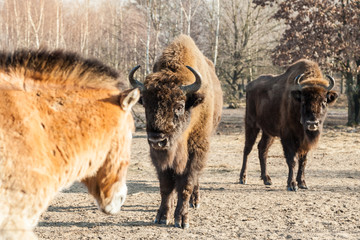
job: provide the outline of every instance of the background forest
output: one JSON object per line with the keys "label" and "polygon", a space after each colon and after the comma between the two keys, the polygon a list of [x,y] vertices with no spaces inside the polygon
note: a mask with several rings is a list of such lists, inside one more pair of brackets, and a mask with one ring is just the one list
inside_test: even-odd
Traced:
{"label": "background forest", "polygon": [[96,57],[126,75],[133,66],[141,64],[142,77],[150,71],[156,58],[161,54],[161,50],[176,36],[182,33],[190,35],[205,55],[215,63],[217,73],[222,83],[226,102],[235,104],[244,97],[246,84],[262,74],[276,74],[281,72],[285,66],[301,58],[308,58],[319,62],[324,72],[336,76],[339,91],[346,93],[348,102],[348,125],[360,124],[359,104],[360,88],[360,0],[176,0],[170,1],[162,0],[0,0],[0,48],[9,51],[21,48],[32,48],[63,49],[77,52],[86,57]]}

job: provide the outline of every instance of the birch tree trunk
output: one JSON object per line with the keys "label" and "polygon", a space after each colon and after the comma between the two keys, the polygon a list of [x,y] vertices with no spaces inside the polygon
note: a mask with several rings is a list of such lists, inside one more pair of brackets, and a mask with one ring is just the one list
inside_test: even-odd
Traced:
{"label": "birch tree trunk", "polygon": [[200,0],[198,0],[194,9],[193,10],[192,2],[194,1],[188,1],[188,12],[186,12],[185,8],[181,0],[180,2],[182,11],[183,11],[187,22],[187,29],[186,34],[190,36],[191,30],[191,20],[192,18],[195,14],[200,2]]}
{"label": "birch tree trunk", "polygon": [[19,43],[20,35],[19,26],[20,28],[19,20],[20,20],[17,8],[17,5],[16,0],[13,0],[14,13],[15,23],[16,24],[15,29],[16,34],[15,39],[14,47],[16,48],[20,45]]}
{"label": "birch tree trunk", "polygon": [[146,60],[145,64],[146,74],[149,74],[150,72],[149,60],[150,58],[149,54],[150,48],[151,29],[151,12],[152,0],[148,0],[147,17],[147,33],[146,50]]}
{"label": "birch tree trunk", "polygon": [[84,53],[85,56],[88,56],[89,50],[88,42],[89,30],[89,0],[86,0],[85,5],[86,10],[85,14],[85,18],[84,29],[82,30],[81,47],[81,52]]}
{"label": "birch tree trunk", "polygon": [[220,20],[220,0],[214,0],[217,1],[216,16],[216,27],[215,38],[214,55],[214,66],[216,66],[218,53],[218,48],[219,36]]}
{"label": "birch tree trunk", "polygon": [[[5,35],[6,33],[5,37],[6,39],[5,44],[8,46],[10,46],[9,35],[10,37],[9,30],[9,21],[10,23],[9,18],[10,20],[9,13],[9,3],[7,2],[5,2],[6,6],[5,5],[6,11],[6,20],[4,21],[5,27]],[[3,15],[2,17],[4,17]]]}
{"label": "birch tree trunk", "polygon": [[62,0],[57,0],[56,3],[56,38],[55,47],[58,48],[60,47],[60,44],[62,32],[62,9],[63,5]]}
{"label": "birch tree trunk", "polygon": [[184,27],[183,23],[184,19],[183,21],[183,12],[181,0],[180,1],[180,9],[179,7],[180,11],[180,34],[184,33],[183,32],[183,25]]}
{"label": "birch tree trunk", "polygon": [[35,38],[35,43],[37,48],[41,47],[40,46],[40,39],[39,34],[43,21],[44,6],[45,2],[46,1],[42,0],[40,2],[39,14],[39,18],[37,24],[35,23],[31,13],[31,1],[28,1],[28,16],[29,20],[34,32]]}
{"label": "birch tree trunk", "polygon": [[187,35],[191,36],[190,35],[191,29],[191,23],[192,7],[190,2],[189,4],[189,11],[187,15],[186,14],[187,20]]}

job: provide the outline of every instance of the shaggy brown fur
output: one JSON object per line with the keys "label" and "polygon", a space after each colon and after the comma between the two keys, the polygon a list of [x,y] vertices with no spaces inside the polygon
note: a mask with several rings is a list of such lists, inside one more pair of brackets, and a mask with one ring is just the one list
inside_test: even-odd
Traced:
{"label": "shaggy brown fur", "polygon": [[[297,154],[299,167],[296,180],[300,188],[307,189],[304,174],[307,153],[318,142],[327,110],[327,105],[335,102],[337,95],[334,91],[330,91],[326,89],[329,82],[323,78],[322,74],[317,64],[311,61],[305,60],[300,60],[289,67],[284,74],[276,76],[262,76],[247,85],[246,103],[245,132],[246,137],[243,158],[243,163],[240,175],[240,183],[246,183],[247,161],[248,154],[250,153],[253,145],[260,130],[262,130],[262,137],[258,145],[260,163],[261,167],[261,177],[265,185],[271,185],[271,180],[267,172],[267,155],[269,148],[273,142],[275,137],[280,137],[289,170],[288,183],[287,182],[288,190],[296,191],[297,187],[294,175],[295,161],[294,159]],[[296,76],[304,74],[299,85],[295,83]]]}
{"label": "shaggy brown fur", "polygon": [[[209,138],[219,123],[222,109],[222,93],[220,83],[215,73],[215,69],[211,61],[202,54],[191,38],[185,35],[180,35],[166,48],[154,66],[153,72],[146,77],[142,94],[142,102],[145,108],[148,138],[150,146],[150,154],[157,171],[160,183],[161,203],[155,222],[168,224],[170,219],[171,197],[173,192],[177,191],[177,204],[175,212],[175,226],[184,228],[189,226],[188,207],[191,194],[193,207],[199,207],[199,173],[204,168],[209,148]],[[202,78],[201,87],[198,91],[186,94],[179,86],[192,84],[195,79],[194,74],[185,66],[190,66],[201,74]]]}
{"label": "shaggy brown fur", "polygon": [[36,224],[41,213],[45,211],[50,201],[58,191],[78,180],[84,182],[102,210],[107,213],[114,213],[118,211],[126,196],[126,185],[125,181],[130,151],[131,135],[134,125],[130,110],[140,96],[139,90],[126,91],[122,93],[115,87],[118,83],[117,73],[99,62],[85,60],[76,55],[63,52],[22,51],[7,54],[3,52],[0,57],[0,220],[0,239],[28,239],[35,238],[31,230]]}

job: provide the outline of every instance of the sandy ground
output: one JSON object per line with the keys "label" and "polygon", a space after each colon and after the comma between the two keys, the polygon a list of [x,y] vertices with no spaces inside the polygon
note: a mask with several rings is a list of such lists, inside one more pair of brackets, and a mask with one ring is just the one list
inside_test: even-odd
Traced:
{"label": "sandy ground", "polygon": [[152,224],[160,203],[159,184],[149,157],[149,151],[145,132],[140,129],[134,134],[132,153],[132,160],[128,175],[128,196],[121,212],[116,215],[105,215],[97,209],[95,202],[82,185],[77,182],[70,188],[58,194],[41,218],[38,227],[34,230],[40,239],[360,239],[360,129],[342,126],[346,120],[346,111],[342,109],[331,109],[319,146],[310,153],[306,173],[306,179],[309,189],[290,192],[286,191],[287,167],[279,141],[278,139],[269,150],[269,172],[273,182],[272,187],[264,186],[260,178],[260,170],[256,146],[249,157],[248,185],[238,185],[244,142],[243,119],[243,109],[225,109],[219,131],[213,138],[207,166],[201,176],[201,207],[197,210],[190,209],[190,229],[184,230],[169,226]]}

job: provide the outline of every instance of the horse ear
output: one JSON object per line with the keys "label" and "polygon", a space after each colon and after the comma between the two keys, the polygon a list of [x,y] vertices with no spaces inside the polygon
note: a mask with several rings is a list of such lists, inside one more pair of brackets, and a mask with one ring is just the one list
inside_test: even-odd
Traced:
{"label": "horse ear", "polygon": [[134,89],[127,90],[121,93],[120,96],[120,105],[122,109],[126,111],[130,111],[133,106],[137,103],[140,97],[140,92],[138,88],[132,88]]}

